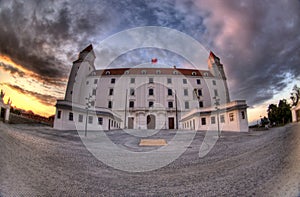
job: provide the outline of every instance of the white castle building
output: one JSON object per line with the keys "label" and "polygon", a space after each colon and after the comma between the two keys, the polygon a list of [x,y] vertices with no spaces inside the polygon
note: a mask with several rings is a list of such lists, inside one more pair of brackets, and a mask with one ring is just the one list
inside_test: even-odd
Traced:
{"label": "white castle building", "polygon": [[96,70],[94,65],[95,55],[92,44],[79,53],[78,59],[73,64],[69,78],[64,100],[58,100],[56,104],[56,114],[54,124],[54,128],[62,130],[84,129],[93,130],[136,129],[170,129],[203,130],[216,130],[219,128],[224,131],[248,131],[247,110],[247,105],[245,100],[230,101],[226,78],[220,59],[211,52],[208,58],[208,70],[185,69],[173,67],[169,68],[160,67],[155,58],[151,63],[146,64],[141,67],[129,68],[112,68]]}

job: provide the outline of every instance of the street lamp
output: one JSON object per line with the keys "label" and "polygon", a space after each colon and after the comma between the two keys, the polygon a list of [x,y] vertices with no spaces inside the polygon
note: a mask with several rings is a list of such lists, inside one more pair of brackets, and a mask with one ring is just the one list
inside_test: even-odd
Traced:
{"label": "street lamp", "polygon": [[219,112],[220,108],[219,110],[220,103],[220,99],[216,96],[212,98],[215,99],[215,103],[213,104],[215,104],[215,108],[217,112],[217,119],[218,133],[218,138],[222,137],[221,136],[220,126],[219,121]]}
{"label": "street lamp", "polygon": [[89,110],[91,106],[91,102],[93,101],[92,97],[89,93],[89,96],[85,98],[87,100],[86,105],[86,114],[85,129],[85,138],[87,135],[87,129],[88,115]]}

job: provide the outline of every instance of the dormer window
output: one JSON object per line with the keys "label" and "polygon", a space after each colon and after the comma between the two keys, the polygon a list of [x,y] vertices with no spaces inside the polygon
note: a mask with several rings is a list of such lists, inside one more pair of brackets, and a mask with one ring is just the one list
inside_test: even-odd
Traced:
{"label": "dormer window", "polygon": [[192,72],[192,76],[196,76],[198,74],[196,72]]}
{"label": "dormer window", "polygon": [[174,76],[175,75],[178,75],[178,71],[173,71]]}
{"label": "dormer window", "polygon": [[160,70],[156,70],[156,74],[159,74],[157,75],[161,74],[161,71]]}
{"label": "dormer window", "polygon": [[110,75],[110,71],[106,71],[105,75],[106,73],[106,75]]}
{"label": "dormer window", "polygon": [[145,75],[143,74],[147,74],[147,71],[146,70],[142,70],[141,73],[141,74]]}
{"label": "dormer window", "polygon": [[207,77],[208,77],[208,73],[206,72],[204,72],[203,75]]}
{"label": "dormer window", "polygon": [[124,72],[124,74],[128,75],[129,73],[128,69],[127,71]]}

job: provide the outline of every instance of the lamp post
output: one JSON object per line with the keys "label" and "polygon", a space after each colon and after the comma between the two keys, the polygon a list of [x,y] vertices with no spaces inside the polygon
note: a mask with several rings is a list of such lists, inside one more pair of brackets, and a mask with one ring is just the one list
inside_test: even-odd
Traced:
{"label": "lamp post", "polygon": [[218,138],[222,137],[221,136],[220,128],[219,117],[219,109],[220,111],[219,107],[220,103],[220,99],[216,96],[212,98],[216,99],[215,100],[215,104],[214,102],[215,106],[215,108],[217,112],[217,119],[218,133]]}
{"label": "lamp post", "polygon": [[89,93],[89,96],[85,98],[87,100],[86,105],[86,114],[85,129],[85,138],[87,135],[87,129],[88,115],[89,110],[91,106],[92,98],[92,97]]}

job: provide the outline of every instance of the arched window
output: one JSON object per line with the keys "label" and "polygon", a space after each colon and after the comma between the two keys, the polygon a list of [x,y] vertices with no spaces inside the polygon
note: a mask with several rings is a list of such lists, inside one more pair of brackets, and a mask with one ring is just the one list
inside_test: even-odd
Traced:
{"label": "arched window", "polygon": [[196,72],[192,72],[192,76],[196,76],[198,74]]}
{"label": "arched window", "polygon": [[106,73],[106,75],[110,75],[110,71],[106,71],[105,75]]}

